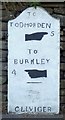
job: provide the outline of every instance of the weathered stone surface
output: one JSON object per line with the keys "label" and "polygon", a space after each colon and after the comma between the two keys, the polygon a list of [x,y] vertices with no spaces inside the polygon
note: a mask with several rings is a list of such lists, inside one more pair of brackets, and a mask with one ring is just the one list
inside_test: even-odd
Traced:
{"label": "weathered stone surface", "polygon": [[42,6],[44,7],[57,8],[61,7],[62,9],[64,7],[65,3],[58,3],[60,4],[56,3],[50,2],[52,3],[43,3]]}
{"label": "weathered stone surface", "polygon": [[65,28],[63,30],[65,33]]}
{"label": "weathered stone surface", "polygon": [[7,42],[5,41],[0,41],[0,49],[2,49],[6,50],[8,46],[7,47]]}
{"label": "weathered stone surface", "polygon": [[8,91],[7,90],[7,85],[5,83],[4,85],[0,85],[0,92]]}
{"label": "weathered stone surface", "polygon": [[0,10],[4,9],[2,8],[2,4],[0,4]]}
{"label": "weathered stone surface", "polygon": [[0,62],[7,62],[7,58],[5,57],[1,58],[0,57]]}
{"label": "weathered stone surface", "polygon": [[7,76],[7,71],[0,71],[0,76]]}
{"label": "weathered stone surface", "polygon": [[9,22],[7,21],[15,18],[14,13],[13,11],[13,13],[10,11],[6,10],[2,10],[2,15],[0,12],[0,21],[5,22]]}
{"label": "weathered stone surface", "polygon": [[61,69],[64,70],[65,70],[65,63],[61,63],[60,66]]}
{"label": "weathered stone surface", "polygon": [[65,40],[65,36],[61,36],[60,39],[60,40],[64,42]]}
{"label": "weathered stone surface", "polygon": [[60,8],[54,8],[54,12],[57,14],[61,14],[65,15],[65,8],[64,8],[58,7]]}
{"label": "weathered stone surface", "polygon": [[2,102],[7,102],[7,95],[2,93]]}
{"label": "weathered stone surface", "polygon": [[61,69],[60,73],[60,77],[61,79],[65,79],[65,71],[62,71]]}
{"label": "weathered stone surface", "polygon": [[65,63],[65,57],[61,56],[60,61],[61,63]]}
{"label": "weathered stone surface", "polygon": [[46,11],[50,14],[54,13],[53,12],[53,9],[51,8],[45,8]]}
{"label": "weathered stone surface", "polygon": [[65,104],[61,104],[61,113],[64,114],[64,120],[65,120]]}
{"label": "weathered stone surface", "polygon": [[61,89],[60,94],[60,95],[65,96],[65,89]]}
{"label": "weathered stone surface", "polygon": [[0,71],[3,70],[7,70],[8,68],[7,63],[5,62],[0,62]]}
{"label": "weathered stone surface", "polygon": [[2,58],[2,50],[0,50],[0,58]]}
{"label": "weathered stone surface", "polygon": [[65,16],[60,14],[61,15],[57,14],[52,14],[53,17],[60,19],[60,26],[65,26]]}
{"label": "weathered stone surface", "polygon": [[0,32],[2,29],[2,22],[0,22]]}
{"label": "weathered stone surface", "polygon": [[64,35],[64,32],[62,31],[60,31],[60,35]]}
{"label": "weathered stone surface", "polygon": [[61,84],[60,85],[62,89],[63,87],[65,93],[65,80],[61,80]]}
{"label": "weathered stone surface", "polygon": [[0,31],[0,39],[6,39],[8,36],[8,32],[6,31]]}
{"label": "weathered stone surface", "polygon": [[6,76],[0,76],[0,85],[5,84],[7,80]]}
{"label": "weathered stone surface", "polygon": [[5,30],[5,32],[8,28],[8,24],[6,22],[2,22],[2,30]]}
{"label": "weathered stone surface", "polygon": [[61,96],[61,103],[65,103],[65,96]]}
{"label": "weathered stone surface", "polygon": [[0,85],[0,92],[2,92],[2,85]]}
{"label": "weathered stone surface", "polygon": [[2,100],[2,92],[0,92],[0,103]]}
{"label": "weathered stone surface", "polygon": [[65,48],[65,42],[61,42],[60,45],[61,45],[64,50]]}
{"label": "weathered stone surface", "polygon": [[26,120],[30,118],[30,120],[35,120],[33,119],[38,120],[63,120],[63,115],[61,114],[62,115],[57,114],[59,115],[56,115],[52,114],[54,115],[50,114],[52,115],[48,114],[24,114],[20,115],[22,114],[18,115],[17,115],[13,113],[12,114],[10,113],[5,115],[4,113],[2,117],[4,118],[1,120],[8,120],[6,119],[11,120],[13,119],[14,120],[14,119],[19,120]]}
{"label": "weathered stone surface", "polygon": [[65,15],[63,18],[63,26],[65,26]]}
{"label": "weathered stone surface", "polygon": [[2,103],[2,112],[5,113],[8,111],[6,110],[7,108],[7,104],[6,103]]}
{"label": "weathered stone surface", "polygon": [[65,56],[65,51],[63,51],[63,56]]}
{"label": "weathered stone surface", "polygon": [[2,71],[0,71],[0,76],[2,76]]}
{"label": "weathered stone surface", "polygon": [[[5,16],[10,17],[10,11],[8,10],[2,10],[2,17],[7,17]],[[0,17],[1,17],[1,16],[0,15]]]}
{"label": "weathered stone surface", "polygon": [[[2,113],[2,106],[0,102],[0,115]],[[1,117],[0,117],[1,118]],[[1,119],[0,119],[1,120]]]}
{"label": "weathered stone surface", "polygon": [[0,58],[6,58],[7,56],[8,52],[3,50],[0,50]]}

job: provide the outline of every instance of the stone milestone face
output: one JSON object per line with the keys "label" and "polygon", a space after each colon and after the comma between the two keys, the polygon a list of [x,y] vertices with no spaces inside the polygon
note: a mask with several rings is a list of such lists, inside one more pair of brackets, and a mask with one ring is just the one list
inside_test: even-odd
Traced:
{"label": "stone milestone face", "polygon": [[59,74],[60,68],[60,49],[60,22],[59,20],[52,17],[42,8],[38,7],[35,9],[34,7],[30,7],[25,10],[15,19],[9,21],[8,24],[8,112],[14,112],[18,114],[22,113],[57,113],[55,114],[59,113],[59,87],[60,85],[59,80],[60,72]]}

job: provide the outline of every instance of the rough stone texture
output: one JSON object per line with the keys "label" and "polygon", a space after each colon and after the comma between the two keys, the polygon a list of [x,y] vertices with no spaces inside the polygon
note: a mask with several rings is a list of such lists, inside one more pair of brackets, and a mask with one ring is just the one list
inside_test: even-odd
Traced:
{"label": "rough stone texture", "polygon": [[54,8],[54,13],[59,14],[65,15],[65,8],[62,9],[61,7],[57,8]]}
{"label": "rough stone texture", "polygon": [[3,84],[5,85],[0,85],[0,92],[2,92],[7,91],[6,87],[7,89],[7,85]]}
{"label": "rough stone texture", "polygon": [[1,63],[0,61],[0,71],[2,70],[4,70],[2,71],[7,70],[7,63],[5,62]]}
{"label": "rough stone texture", "polygon": [[0,10],[2,10],[2,5],[0,3]]}
{"label": "rough stone texture", "polygon": [[[56,120],[54,119],[59,120],[63,120],[63,115],[51,115],[53,114],[49,115],[44,115],[46,114],[42,115],[44,114],[39,115],[41,114],[35,114],[37,115],[33,114],[30,115],[29,113],[28,115],[26,114],[18,115],[12,114],[8,114],[4,115],[3,113],[3,118],[13,118],[17,118],[17,119],[18,120],[18,118],[19,118],[24,120],[25,117],[25,120],[28,119],[26,118],[31,118],[29,119],[31,120],[31,119],[34,120],[35,119],[36,120],[40,120],[38,119],[43,120]],[[4,120],[6,119],[2,119]],[[33,119],[32,119],[32,118],[33,118]]]}
{"label": "rough stone texture", "polygon": [[0,41],[0,49],[6,50],[8,46],[7,47],[7,42],[5,41]]}
{"label": "rough stone texture", "polygon": [[[64,91],[62,88],[60,92],[61,96],[65,96],[65,89]],[[62,83],[64,81],[63,79]]]}
{"label": "rough stone texture", "polygon": [[65,16],[60,14],[54,14],[53,12],[52,16],[56,18],[60,19],[60,26],[63,26],[64,28],[65,24]]}
{"label": "rough stone texture", "polygon": [[0,50],[0,58],[3,58],[7,57],[8,52],[4,50],[2,50],[4,51]]}
{"label": "rough stone texture", "polygon": [[1,23],[0,21],[0,24],[2,24],[2,31],[5,30],[5,32],[8,28],[8,24],[4,22]]}
{"label": "rough stone texture", "polygon": [[50,14],[54,13],[53,12],[53,9],[51,8],[45,8],[46,11]]}
{"label": "rough stone texture", "polygon": [[61,63],[60,65],[60,69],[65,70],[65,63]]}
{"label": "rough stone texture", "polygon": [[[42,6],[46,8],[46,7],[49,8],[57,8],[61,7],[62,9],[65,8],[65,3],[55,3],[51,2],[53,3],[50,3],[46,4],[48,3],[43,3]],[[61,13],[60,12],[60,14],[61,14]]]}
{"label": "rough stone texture", "polygon": [[0,76],[0,85],[5,84],[7,79],[6,76],[2,76],[4,77]]}
{"label": "rough stone texture", "polygon": [[63,41],[64,43],[65,39],[65,36],[61,36],[60,38],[61,42]]}
{"label": "rough stone texture", "polygon": [[[64,89],[65,87],[65,80],[62,80],[60,84],[61,88]],[[64,91],[65,93],[65,90]]]}
{"label": "rough stone texture", "polygon": [[0,39],[6,39],[8,36],[8,32],[6,31],[0,31]]}
{"label": "rough stone texture", "polygon": [[65,103],[65,96],[61,96],[61,103]]}

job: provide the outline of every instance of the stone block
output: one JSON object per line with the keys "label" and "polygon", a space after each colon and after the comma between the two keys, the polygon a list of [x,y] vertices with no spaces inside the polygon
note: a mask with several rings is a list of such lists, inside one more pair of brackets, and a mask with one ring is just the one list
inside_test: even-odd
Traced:
{"label": "stone block", "polygon": [[62,15],[65,15],[65,8],[63,7],[64,8],[58,7],[60,8],[54,8],[54,13]]}
{"label": "stone block", "polygon": [[61,89],[60,94],[61,96],[65,96],[65,89]]}
{"label": "stone block", "polygon": [[61,42],[60,44],[63,49],[65,49],[65,42]]}
{"label": "stone block", "polygon": [[0,62],[0,71],[3,70],[1,71],[5,70],[8,70],[8,66],[6,62]]}
{"label": "stone block", "polygon": [[63,36],[64,34],[64,32],[62,31],[60,31],[60,35]]}
{"label": "stone block", "polygon": [[0,31],[0,39],[7,39],[8,37],[8,32],[6,31]]}
{"label": "stone block", "polygon": [[61,69],[60,74],[60,79],[65,79],[65,71],[62,71]]}
{"label": "stone block", "polygon": [[0,32],[2,29],[2,22],[0,20]]}
{"label": "stone block", "polygon": [[7,76],[7,71],[0,71],[0,76]]}
{"label": "stone block", "polygon": [[60,39],[62,43],[62,41],[65,42],[65,36],[61,36]]}
{"label": "stone block", "polygon": [[[8,28],[8,23],[6,22],[2,22],[2,32],[4,30],[5,32]],[[1,23],[0,22],[0,24],[1,24]]]}
{"label": "stone block", "polygon": [[51,8],[45,8],[46,11],[50,14],[54,13],[53,12],[53,9]]}
{"label": "stone block", "polygon": [[4,103],[2,103],[2,113],[7,113],[7,106],[6,102]]}
{"label": "stone block", "polygon": [[65,104],[61,104],[61,111],[64,115],[63,119],[64,118],[63,120],[65,120]]}
{"label": "stone block", "polygon": [[2,94],[2,102],[6,102],[7,100],[7,95],[3,93]]}
{"label": "stone block", "polygon": [[61,103],[65,104],[65,96],[61,96]]}
{"label": "stone block", "polygon": [[0,21],[5,22],[9,22],[7,21],[11,20],[15,18],[14,13],[13,11],[13,13],[10,11],[6,10],[2,10],[2,15],[0,12]]}
{"label": "stone block", "polygon": [[58,3],[52,2],[51,3],[49,2],[47,3],[43,3],[42,6],[45,7],[57,8],[61,7],[62,9],[64,7],[65,3],[60,3],[56,2]]}
{"label": "stone block", "polygon": [[61,63],[60,65],[60,69],[63,70],[65,70],[65,63]]}
{"label": "stone block", "polygon": [[0,113],[2,113],[2,103],[0,101]]}
{"label": "stone block", "polygon": [[58,19],[60,19],[60,26],[63,26],[64,28],[65,24],[65,16],[63,15],[56,14],[52,14],[52,16]]}
{"label": "stone block", "polygon": [[0,10],[4,9],[2,8],[2,4],[0,4]]}
{"label": "stone block", "polygon": [[52,114],[54,115],[50,115],[46,114],[46,115],[39,113],[41,114],[35,114],[37,115],[33,114],[29,114],[15,115],[14,113],[12,114],[8,114],[4,115],[3,113],[3,117],[2,120],[7,120],[8,117],[8,120],[13,120],[11,119],[16,120],[28,120],[26,119],[35,120],[63,120],[63,115],[56,115]]}
{"label": "stone block", "polygon": [[65,51],[63,51],[63,56],[65,56]]}
{"label": "stone block", "polygon": [[6,58],[7,56],[8,52],[3,50],[0,50],[0,58]]}
{"label": "stone block", "polygon": [[5,76],[0,76],[0,85],[5,84],[7,80],[7,77]]}
{"label": "stone block", "polygon": [[7,90],[7,85],[5,83],[4,85],[0,85],[0,92],[8,91]]}
{"label": "stone block", "polygon": [[60,62],[63,63],[65,63],[65,57],[61,56],[60,58]]}
{"label": "stone block", "polygon": [[63,90],[64,88],[64,93],[65,91],[65,80],[61,80],[60,86]]}
{"label": "stone block", "polygon": [[7,62],[7,58],[5,57],[1,58],[0,57],[0,62]]}
{"label": "stone block", "polygon": [[8,46],[6,45],[9,44],[5,41],[0,41],[0,49],[2,49],[7,50]]}

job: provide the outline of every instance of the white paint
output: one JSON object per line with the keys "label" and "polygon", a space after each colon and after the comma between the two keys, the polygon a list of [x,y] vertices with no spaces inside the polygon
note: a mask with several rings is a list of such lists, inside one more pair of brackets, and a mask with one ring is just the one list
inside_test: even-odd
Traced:
{"label": "white paint", "polygon": [[[39,112],[46,113],[59,113],[59,87],[60,85],[59,80],[60,72],[59,74],[60,68],[59,69],[60,63],[60,40],[60,21],[50,16],[43,8],[37,7],[37,9],[31,7],[24,10],[16,19],[8,21],[8,112],[14,112],[17,114],[24,113],[35,113]],[[35,33],[37,32],[48,32],[48,34],[43,37],[42,38],[40,41],[25,41],[25,34],[30,34]],[[31,78],[27,72],[24,71],[26,70],[30,70],[32,69],[43,70],[47,70],[47,77],[33,78]],[[21,64],[19,63],[19,59],[24,59],[22,60],[28,59],[28,62],[30,63],[25,64],[26,63]],[[32,27],[28,26],[30,27],[24,26],[22,27],[22,23],[24,24],[25,23],[32,23],[32,26]],[[44,23],[43,26],[45,28],[39,27],[38,26],[40,22],[41,26],[43,22]],[[34,59],[34,64],[30,64],[31,60]],[[36,64],[36,59],[37,59],[39,63],[40,64]],[[41,64],[42,59],[44,59],[43,62],[45,64]],[[39,83],[30,83],[28,82],[41,82]],[[14,64],[14,61],[16,63],[18,64]],[[51,111],[49,110],[50,108],[51,106]],[[47,26],[50,25],[50,28]],[[15,107],[16,107],[16,111],[15,112]],[[35,24],[35,27],[33,27],[34,26]],[[50,33],[52,32],[53,34]],[[30,49],[32,50],[27,50]],[[16,59],[18,60],[14,60],[15,59]],[[21,24],[20,23],[21,22],[22,22]]]}

